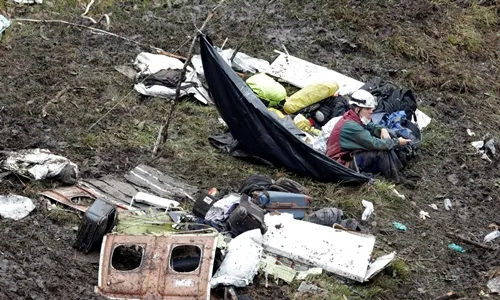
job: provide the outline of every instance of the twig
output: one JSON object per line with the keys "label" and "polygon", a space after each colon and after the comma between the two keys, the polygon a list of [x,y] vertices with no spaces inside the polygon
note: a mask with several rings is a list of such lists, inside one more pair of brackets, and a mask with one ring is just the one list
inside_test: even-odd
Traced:
{"label": "twig", "polygon": [[208,23],[213,17],[216,11],[226,0],[221,0],[211,11],[208,15],[201,27],[196,29],[191,45],[188,52],[187,58],[182,69],[176,89],[175,97],[171,105],[170,110],[158,134],[153,150],[152,157],[156,155],[158,148],[166,142],[168,138],[168,131],[172,117],[175,111],[180,95],[181,86],[182,82],[180,79],[183,78],[186,72],[188,64],[190,63],[195,44],[197,39],[198,33],[203,31],[205,27]]}
{"label": "twig", "polygon": [[174,58],[184,61],[188,60],[187,59],[187,58],[182,56],[176,55],[172,53],[167,52],[161,49],[158,49],[156,52],[159,54]]}
{"label": "twig", "polygon": [[448,233],[447,232],[447,236],[451,238],[455,238],[460,240],[465,243],[481,248],[488,250],[496,250],[493,247],[480,243],[467,239],[466,238],[456,234]]}
{"label": "twig", "polygon": [[461,298],[461,295],[453,292],[449,292],[439,297],[435,298],[435,300],[445,300]]}
{"label": "twig", "polygon": [[90,30],[96,32],[116,37],[143,47],[148,47],[154,50],[156,50],[161,49],[150,45],[148,45],[132,40],[129,38],[104,30],[91,27],[66,21],[62,20],[46,20],[32,19],[16,18],[18,19],[13,19],[13,21],[24,22],[28,22],[43,23],[48,24],[53,23],[64,24],[73,26]]}
{"label": "twig", "polygon": [[81,15],[82,17],[86,15],[89,11],[91,6],[93,5],[95,1],[93,0],[91,0],[89,4],[87,5],[85,10],[83,14]]}
{"label": "twig", "polygon": [[223,43],[221,47],[221,51],[223,49],[226,44],[228,40],[228,38],[227,36]]}
{"label": "twig", "polygon": [[230,62],[233,62],[234,59],[237,54],[244,44],[248,39],[250,37],[253,30],[256,25],[260,20],[261,16],[266,12],[268,6],[274,2],[275,2],[275,0],[271,0],[268,2],[263,6],[261,11],[257,17],[251,25],[245,37],[236,48],[232,55],[230,59]]}
{"label": "twig", "polygon": [[44,118],[48,115],[47,110],[48,106],[51,104],[53,104],[58,101],[61,96],[69,89],[68,87],[64,87],[61,91],[58,92],[54,98],[53,98],[43,106],[42,111],[42,112],[41,116]]}

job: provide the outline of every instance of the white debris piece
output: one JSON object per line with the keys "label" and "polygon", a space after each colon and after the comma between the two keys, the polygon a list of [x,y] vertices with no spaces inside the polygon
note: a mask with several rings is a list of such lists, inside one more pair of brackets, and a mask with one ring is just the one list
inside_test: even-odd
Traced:
{"label": "white debris piece", "polygon": [[66,184],[75,184],[79,176],[78,166],[65,157],[53,154],[49,150],[43,149],[29,149],[15,152],[7,152],[7,158],[0,161],[0,168],[10,171],[16,174],[36,180],[49,179],[57,179]]}
{"label": "white debris piece", "polygon": [[251,283],[259,268],[263,250],[262,243],[262,236],[259,228],[254,230],[248,231],[236,237],[229,243],[228,252],[223,261],[220,267],[210,281],[211,287],[214,288],[220,285],[239,287],[246,287]]}
{"label": "white debris piece", "polygon": [[395,252],[388,254],[370,262],[375,243],[375,236],[351,232],[294,219],[292,214],[284,213],[280,215],[265,214],[265,222],[268,229],[263,238],[263,244],[265,251],[305,264],[322,268],[329,272],[361,282],[367,281],[391,263],[395,257]]}
{"label": "white debris piece", "polygon": [[467,129],[466,131],[469,136],[475,136],[475,134],[471,129]]}
{"label": "white debris piece", "polygon": [[438,210],[438,208],[436,204],[431,204],[428,206],[435,210]]}
{"label": "white debris piece", "polygon": [[421,210],[419,214],[420,218],[423,218],[421,219],[426,220],[426,218],[430,218],[430,217],[429,213],[422,210]]}
{"label": "white debris piece", "polygon": [[374,210],[374,207],[372,202],[366,200],[362,200],[362,204],[365,209],[362,215],[362,220],[366,220],[370,217]]}
{"label": "white debris piece", "polygon": [[498,230],[496,230],[492,232],[485,236],[484,241],[484,242],[488,242],[493,240],[499,237],[500,235],[500,231]]}
{"label": "white debris piece", "polygon": [[0,37],[4,30],[6,29],[11,25],[11,21],[9,21],[6,17],[1,14],[0,15]]}
{"label": "white debris piece", "polygon": [[35,206],[30,198],[25,197],[11,194],[7,195],[0,195],[0,214],[3,218],[7,218],[15,220],[19,220],[29,215],[29,213],[35,209]]}
{"label": "white debris piece", "polygon": [[25,4],[42,4],[43,2],[43,0],[12,0],[16,3]]}

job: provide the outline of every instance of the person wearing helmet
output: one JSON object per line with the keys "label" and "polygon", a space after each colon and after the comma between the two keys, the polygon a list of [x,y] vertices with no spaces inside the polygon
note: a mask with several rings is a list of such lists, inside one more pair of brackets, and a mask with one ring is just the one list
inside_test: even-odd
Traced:
{"label": "person wearing helmet", "polygon": [[405,145],[411,141],[403,138],[391,138],[388,130],[371,122],[372,115],[377,104],[376,98],[370,93],[364,90],[356,90],[350,97],[349,103],[351,107],[335,125],[328,140],[326,155],[340,163],[350,168],[359,172],[370,173],[380,173],[386,177],[394,180],[400,183],[400,176],[398,171],[403,167],[393,148],[399,145]]}

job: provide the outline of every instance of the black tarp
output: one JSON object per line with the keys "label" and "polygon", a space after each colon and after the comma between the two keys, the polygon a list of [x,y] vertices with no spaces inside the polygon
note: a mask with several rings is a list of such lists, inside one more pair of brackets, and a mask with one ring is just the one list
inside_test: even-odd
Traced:
{"label": "black tarp", "polygon": [[371,178],[350,170],[313,149],[282,125],[278,117],[273,113],[268,111],[266,107],[246,84],[221,57],[206,36],[200,36],[201,55],[205,76],[216,107],[222,118],[226,123],[233,137],[238,140],[244,150],[248,153],[265,159],[277,166],[283,167],[297,174],[310,177],[320,181],[327,182],[339,181],[352,183],[357,182],[368,182]]}

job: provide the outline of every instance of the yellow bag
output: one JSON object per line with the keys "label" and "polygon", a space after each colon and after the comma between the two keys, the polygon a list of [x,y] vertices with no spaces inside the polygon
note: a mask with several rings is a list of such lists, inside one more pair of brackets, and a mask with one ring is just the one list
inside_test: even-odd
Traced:
{"label": "yellow bag", "polygon": [[300,90],[291,96],[287,99],[284,105],[284,111],[289,114],[292,114],[306,107],[316,103],[332,96],[338,91],[339,87],[336,82],[323,82],[309,85]]}
{"label": "yellow bag", "polygon": [[264,73],[259,73],[248,78],[246,81],[247,84],[258,97],[269,102],[268,106],[275,106],[279,104],[283,100],[286,98],[286,90],[281,84],[277,82],[272,78]]}

